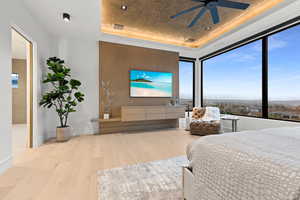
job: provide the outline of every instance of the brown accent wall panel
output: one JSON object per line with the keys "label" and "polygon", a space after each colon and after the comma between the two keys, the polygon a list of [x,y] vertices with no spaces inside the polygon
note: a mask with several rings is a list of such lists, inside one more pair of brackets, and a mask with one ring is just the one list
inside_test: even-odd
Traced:
{"label": "brown accent wall panel", "polygon": [[[139,106],[152,106],[167,105],[170,99],[171,98],[130,98],[130,92],[129,71],[132,69],[145,70],[152,71],[169,72],[173,73],[173,95],[178,97],[179,93],[179,55],[177,52],[173,52],[146,48],[99,41],[100,57],[100,63],[99,61],[100,68],[100,81],[106,81],[110,80],[112,83],[112,89],[114,93],[112,112],[112,117],[120,117],[121,110],[121,106],[128,106],[132,105]],[[100,86],[100,115],[103,116],[103,107],[101,99],[103,92]]]}

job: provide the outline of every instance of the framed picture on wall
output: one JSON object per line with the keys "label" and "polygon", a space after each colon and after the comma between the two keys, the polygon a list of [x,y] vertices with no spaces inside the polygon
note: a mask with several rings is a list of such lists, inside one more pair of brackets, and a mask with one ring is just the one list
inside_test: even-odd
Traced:
{"label": "framed picture on wall", "polygon": [[148,71],[142,70],[131,70],[130,73],[130,97],[161,97],[168,98],[172,97],[173,91],[173,73],[167,72]]}
{"label": "framed picture on wall", "polygon": [[15,73],[14,72],[11,76],[12,80],[12,88],[18,88],[19,86],[19,74]]}

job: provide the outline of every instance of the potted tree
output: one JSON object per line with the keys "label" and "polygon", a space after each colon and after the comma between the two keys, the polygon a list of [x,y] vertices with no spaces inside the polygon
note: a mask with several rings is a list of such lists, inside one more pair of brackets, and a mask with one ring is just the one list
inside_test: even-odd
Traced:
{"label": "potted tree", "polygon": [[81,82],[77,80],[71,78],[70,71],[72,70],[66,66],[63,60],[55,57],[52,57],[47,60],[48,69],[51,71],[47,75],[43,82],[45,84],[50,84],[51,89],[45,93],[40,101],[40,106],[50,109],[50,108],[54,108],[59,118],[60,124],[56,129],[56,140],[59,142],[67,141],[71,134],[71,130],[68,124],[68,118],[70,113],[76,112],[75,108],[78,104],[84,100],[84,94],[79,91],[79,87],[81,86]]}

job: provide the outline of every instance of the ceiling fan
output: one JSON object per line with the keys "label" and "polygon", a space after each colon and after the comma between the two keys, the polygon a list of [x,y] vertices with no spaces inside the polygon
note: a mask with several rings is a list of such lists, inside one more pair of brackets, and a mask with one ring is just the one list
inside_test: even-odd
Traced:
{"label": "ceiling fan", "polygon": [[201,3],[201,4],[180,12],[175,15],[174,15],[169,18],[173,19],[182,15],[193,11],[202,7],[202,8],[196,16],[188,26],[189,28],[193,27],[200,18],[203,17],[207,10],[208,11],[209,11],[211,15],[213,23],[217,25],[220,21],[220,19],[217,6],[218,7],[221,7],[237,9],[244,10],[246,9],[251,5],[247,3],[236,2],[227,0],[190,0],[192,1]]}

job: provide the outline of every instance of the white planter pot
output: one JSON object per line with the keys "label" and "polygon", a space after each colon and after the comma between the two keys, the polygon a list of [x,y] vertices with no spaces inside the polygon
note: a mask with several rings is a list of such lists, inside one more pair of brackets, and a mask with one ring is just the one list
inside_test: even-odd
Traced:
{"label": "white planter pot", "polygon": [[69,127],[62,127],[64,128],[57,127],[56,130],[56,141],[59,142],[64,142],[69,140],[71,136],[71,128]]}

